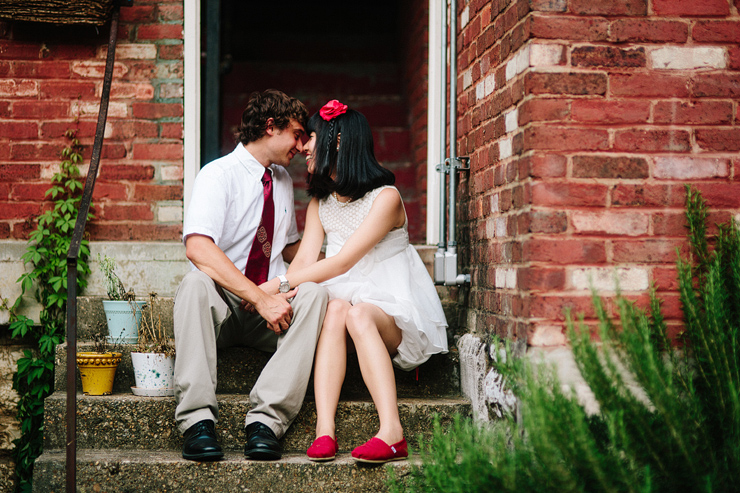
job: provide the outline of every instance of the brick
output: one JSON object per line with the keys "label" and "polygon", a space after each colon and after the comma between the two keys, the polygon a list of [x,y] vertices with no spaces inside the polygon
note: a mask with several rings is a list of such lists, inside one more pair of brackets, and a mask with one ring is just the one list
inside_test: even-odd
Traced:
{"label": "brick", "polygon": [[113,83],[111,86],[111,98],[119,98],[148,100],[154,98],[154,87],[148,83]]}
{"label": "brick", "polygon": [[582,239],[574,240],[543,239],[534,237],[523,241],[523,260],[534,262],[547,262],[560,265],[575,264],[599,264],[606,261],[606,251],[603,241]]}
{"label": "brick", "polygon": [[560,206],[577,207],[602,207],[606,205],[606,200],[608,188],[604,185],[598,184],[589,184],[562,182],[540,182],[532,185],[532,206],[556,207]]}
{"label": "brick", "polygon": [[685,201],[685,188],[681,185],[653,185],[644,183],[635,185],[616,185],[613,190],[611,203],[613,207],[670,207],[683,208]]}
{"label": "brick", "polygon": [[167,83],[159,85],[159,97],[163,99],[180,98],[184,98],[184,93],[183,84],[179,83]]}
{"label": "brick", "polygon": [[33,80],[25,80],[5,79],[0,81],[0,97],[10,97],[15,98],[37,96],[39,92],[38,86],[38,82]]}
{"label": "brick", "polygon": [[643,152],[685,152],[691,149],[690,137],[686,130],[640,129],[636,130],[630,130],[616,131],[615,136],[614,149],[618,151]]}
{"label": "brick", "polygon": [[526,231],[519,231],[520,235],[527,232],[548,234],[561,233],[566,232],[568,224],[567,214],[561,211],[541,210],[536,210],[529,213],[529,224]]}
{"label": "brick", "polygon": [[697,74],[692,78],[693,82],[692,95],[696,97],[723,97],[736,98],[740,97],[740,74],[728,73],[714,73],[712,74]]}
{"label": "brick", "polygon": [[[80,121],[76,124],[72,124],[67,121],[50,121],[50,122],[41,122],[41,136],[44,138],[59,138],[64,137],[66,132],[72,128],[76,129],[78,138],[89,137],[93,137],[95,134],[97,125],[96,121]],[[106,133],[105,135],[106,139],[111,137]]]}
{"label": "brick", "polygon": [[37,202],[0,202],[0,219],[8,219],[31,218],[39,215],[39,214],[42,209],[41,204]]}
{"label": "brick", "polygon": [[666,46],[651,50],[652,67],[657,70],[684,70],[707,69],[721,69],[726,67],[726,49],[723,47],[700,47],[678,46]]}
{"label": "brick", "polygon": [[695,133],[696,135],[696,142],[703,151],[740,151],[740,128],[717,128],[715,129],[697,129]]}
{"label": "brick", "polygon": [[95,82],[66,80],[68,81],[41,81],[39,91],[41,98],[56,99],[65,99],[69,98],[80,99],[89,99],[95,96]]}
{"label": "brick", "polygon": [[0,182],[6,182],[4,181],[15,182],[25,180],[35,180],[40,178],[40,166],[33,164],[0,164]]}
{"label": "brick", "polygon": [[730,46],[728,52],[729,64],[729,68],[733,70],[740,70],[740,46]]}
{"label": "brick", "polygon": [[152,201],[175,200],[182,200],[183,196],[182,185],[160,185],[136,184],[134,190],[134,198],[141,201]]}
{"label": "brick", "polygon": [[539,267],[533,267],[519,268],[517,279],[519,289],[526,291],[555,291],[563,289],[565,282],[565,270],[556,268],[547,268]]}
{"label": "brick", "polygon": [[684,98],[689,96],[690,79],[686,76],[679,76],[656,74],[611,74],[609,77],[611,94],[616,96],[639,97],[673,97]]}
{"label": "brick", "polygon": [[647,15],[647,0],[569,0],[569,12],[580,15],[593,15],[616,16],[618,15],[637,16]]}
{"label": "brick", "polygon": [[678,291],[678,273],[676,267],[664,267],[655,267],[652,271],[653,281],[658,291]]}
{"label": "brick", "polygon": [[[81,117],[90,117],[97,118],[100,111],[100,104],[97,102],[76,102],[78,101],[72,103],[75,113]],[[128,117],[128,104],[124,102],[117,102],[113,101],[108,103],[107,114],[108,118],[124,118]]]}
{"label": "brick", "polygon": [[687,231],[685,214],[681,212],[661,212],[652,215],[653,230],[653,234],[657,236],[670,237],[685,237]]}
{"label": "brick", "polygon": [[649,287],[649,270],[643,267],[631,267],[629,268],[597,268],[575,269],[570,272],[570,284],[575,290],[588,291],[595,289],[599,292],[616,292],[618,289],[624,292],[635,291],[646,291]]}
{"label": "brick", "polygon": [[527,94],[556,94],[579,95],[604,95],[606,92],[607,78],[606,74],[574,72],[567,73],[559,72],[528,72],[525,76],[525,86]]}
{"label": "brick", "polygon": [[62,145],[46,143],[42,142],[43,143],[11,144],[10,151],[11,159],[19,161],[50,160],[55,160],[59,157]]}
{"label": "brick", "polygon": [[594,212],[574,211],[571,216],[571,221],[575,233],[635,236],[647,235],[649,223],[649,215],[638,213],[614,212]]}
{"label": "brick", "polygon": [[695,17],[698,16],[727,16],[730,12],[727,0],[653,0],[653,10],[655,14],[661,16],[665,15]]}
{"label": "brick", "polygon": [[0,135],[4,138],[15,140],[16,139],[29,139],[38,137],[38,124],[35,122],[0,121]]}
{"label": "brick", "polygon": [[662,42],[683,43],[687,41],[688,37],[688,24],[681,21],[644,19],[634,18],[625,18],[615,20],[611,23],[609,31],[609,40],[620,43],[625,42]]}
{"label": "brick", "polygon": [[532,67],[542,67],[562,65],[564,62],[564,52],[565,50],[563,45],[550,43],[532,43],[530,46],[530,56],[529,65]]}
{"label": "brick", "polygon": [[640,239],[642,240],[626,241],[613,240],[613,262],[638,262],[642,264],[667,263],[671,264],[675,262],[677,258],[676,249],[686,252],[686,240],[658,239],[654,240],[650,239]]}
{"label": "brick", "polygon": [[605,19],[595,18],[588,18],[573,16],[551,15],[533,14],[531,18],[531,37],[539,39],[551,39],[577,41],[605,41],[608,36],[609,21]]}
{"label": "brick", "polygon": [[161,123],[161,137],[166,138],[182,140],[183,139],[184,131],[183,124],[178,122],[179,123]]}
{"label": "brick", "polygon": [[562,12],[566,11],[567,4],[566,0],[529,0],[529,6],[532,11]]}
{"label": "brick", "polygon": [[108,181],[145,181],[152,180],[154,177],[155,171],[153,166],[147,165],[135,165],[121,164],[113,165],[105,163],[100,169],[99,177],[103,180]]}
{"label": "brick", "polygon": [[593,67],[630,68],[645,67],[647,62],[644,48],[625,49],[609,46],[582,46],[571,49],[571,62],[572,66]]}
{"label": "brick", "polygon": [[108,200],[119,201],[128,199],[128,188],[125,184],[117,183],[110,183],[99,180],[96,184],[93,194],[93,199],[95,202],[103,200]]}
{"label": "brick", "polygon": [[563,346],[567,344],[567,339],[564,333],[564,329],[563,326],[538,324],[528,329],[527,334],[527,344],[532,347],[544,347]]}
{"label": "brick", "polygon": [[178,240],[182,234],[182,225],[157,225],[142,223],[130,223],[122,222],[102,223],[92,222],[89,227],[90,235],[98,241],[167,241]]}
{"label": "brick", "polygon": [[133,150],[133,158],[139,160],[180,160],[183,156],[183,144],[153,144],[135,143]]}
{"label": "brick", "polygon": [[7,39],[0,39],[0,59],[19,60],[29,59],[32,60],[38,59],[42,57],[43,49],[41,44],[31,43],[25,43]]}
{"label": "brick", "polygon": [[70,73],[70,63],[67,61],[59,61],[47,60],[39,61],[15,60],[11,62],[12,73],[15,78],[55,78],[64,79],[69,77]]}
{"label": "brick", "polygon": [[702,196],[710,208],[731,208],[735,209],[740,208],[740,183],[700,183],[693,185],[697,190],[701,192]]}
{"label": "brick", "polygon": [[576,100],[572,102],[571,109],[572,119],[575,121],[606,124],[607,123],[646,123],[650,115],[650,104],[648,101],[632,100],[609,100],[605,101],[595,100]]}
{"label": "brick", "polygon": [[173,117],[183,117],[183,105],[175,103],[133,103],[132,105],[134,118],[145,119],[155,119]]}
{"label": "brick", "polygon": [[554,321],[566,321],[566,312],[570,310],[572,318],[576,318],[582,314],[587,319],[591,319],[595,318],[595,312],[590,295],[572,296],[566,296],[558,294],[550,294],[545,293],[532,297],[530,314],[532,318]]}
{"label": "brick", "polygon": [[536,154],[536,155],[522,159],[519,164],[520,168],[519,175],[521,179],[530,176],[534,178],[564,177],[567,169],[567,160],[564,156],[558,155],[548,155]]}
{"label": "brick", "polygon": [[184,44],[177,44],[171,45],[167,45],[162,45],[158,46],[158,55],[160,59],[165,60],[183,60]]}
{"label": "brick", "polygon": [[581,156],[573,156],[572,174],[574,178],[593,178],[616,179],[636,179],[647,178],[649,174],[648,164],[644,158],[625,156],[603,156],[583,155]]}
{"label": "brick", "polygon": [[[157,56],[157,46],[152,44],[130,43],[121,43],[116,46],[115,55],[115,60],[154,60]],[[107,45],[99,47],[98,58],[105,59],[107,56]]]}
{"label": "brick", "polygon": [[560,151],[599,150],[604,150],[608,148],[608,132],[604,130],[564,127],[536,126],[531,126],[525,130],[525,137],[524,146],[525,150],[543,150],[548,149]]}
{"label": "brick", "polygon": [[701,42],[740,43],[740,22],[736,21],[697,21],[694,25],[692,31],[692,37],[694,41]]}
{"label": "brick", "polygon": [[182,5],[160,5],[158,11],[159,16],[159,20],[166,22],[172,21],[183,20],[183,16],[184,10]]}
{"label": "brick", "polygon": [[157,40],[174,39],[178,40],[183,39],[183,28],[182,24],[151,24],[147,25],[138,25],[136,36],[137,40]]}
{"label": "brick", "polygon": [[97,220],[102,221],[150,221],[154,219],[154,214],[150,205],[146,204],[121,205],[113,204],[106,204],[101,207],[101,211],[97,216]]}
{"label": "brick", "polygon": [[[73,73],[82,77],[95,79],[96,80],[103,80],[105,71],[105,61],[73,61],[71,65],[71,69]],[[129,68],[124,64],[120,62],[114,62],[113,73],[113,80],[120,80],[129,72]]]}
{"label": "brick", "polygon": [[46,193],[49,188],[49,184],[45,183],[39,183],[37,184],[17,184],[13,185],[10,198],[15,201],[42,201],[46,200]]}
{"label": "brick", "polygon": [[686,124],[731,124],[733,117],[733,104],[729,101],[698,101],[694,102],[676,101],[662,101],[655,104],[653,119],[657,123]]}
{"label": "brick", "polygon": [[525,125],[530,122],[547,121],[558,121],[567,120],[571,112],[570,108],[571,102],[563,99],[553,99],[538,97],[528,99],[522,104],[519,113],[519,125]]}

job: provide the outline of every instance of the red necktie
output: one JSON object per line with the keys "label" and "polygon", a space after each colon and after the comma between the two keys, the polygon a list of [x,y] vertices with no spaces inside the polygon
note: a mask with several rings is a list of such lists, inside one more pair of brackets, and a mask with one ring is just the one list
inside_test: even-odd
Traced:
{"label": "red necktie", "polygon": [[267,281],[270,261],[274,228],[274,204],[272,194],[272,176],[267,168],[262,178],[262,183],[264,187],[264,204],[262,216],[248,259],[245,271],[245,276],[257,285]]}

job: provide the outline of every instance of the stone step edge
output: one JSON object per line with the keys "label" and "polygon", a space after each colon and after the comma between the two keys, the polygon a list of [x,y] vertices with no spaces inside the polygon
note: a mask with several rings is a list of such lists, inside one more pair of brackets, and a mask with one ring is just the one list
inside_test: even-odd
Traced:
{"label": "stone step edge", "polygon": [[[137,491],[290,491],[294,493],[337,491],[370,492],[387,491],[389,471],[402,481],[409,476],[413,466],[421,464],[413,456],[408,460],[391,462],[385,465],[361,465],[343,453],[334,461],[319,463],[309,461],[304,454],[287,454],[277,461],[250,461],[237,452],[226,452],[224,460],[216,462],[195,462],[182,459],[179,452],[123,451],[114,452],[80,449],[77,453],[77,465],[76,486],[79,491],[106,491],[111,493]],[[33,485],[36,492],[63,491],[65,483],[65,452],[45,450],[35,463]]]}

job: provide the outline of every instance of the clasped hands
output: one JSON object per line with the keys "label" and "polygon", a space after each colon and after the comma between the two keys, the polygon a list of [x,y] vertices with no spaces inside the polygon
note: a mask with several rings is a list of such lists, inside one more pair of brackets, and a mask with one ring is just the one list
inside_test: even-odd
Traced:
{"label": "clasped hands", "polygon": [[282,335],[289,328],[293,314],[291,304],[287,301],[295,296],[297,292],[297,287],[286,293],[278,293],[279,281],[275,278],[258,286],[266,294],[253,304],[242,299],[240,305],[241,309],[251,313],[257,312],[265,319],[268,328],[278,335]]}

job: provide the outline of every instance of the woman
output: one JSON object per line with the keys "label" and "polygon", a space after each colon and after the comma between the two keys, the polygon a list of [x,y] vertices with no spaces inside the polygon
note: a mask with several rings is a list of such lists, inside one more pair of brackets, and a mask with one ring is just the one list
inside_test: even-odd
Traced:
{"label": "woman", "polygon": [[[290,287],[308,281],[323,282],[329,292],[330,300],[315,355],[314,380],[317,414],[316,439],[307,452],[310,460],[319,461],[334,460],[338,448],[335,432],[335,416],[341,388],[345,375],[348,350],[356,350],[363,378],[379,413],[380,431],[369,441],[353,450],[352,454],[358,461],[378,463],[407,458],[408,453],[398,412],[393,366],[406,370],[414,369],[433,354],[447,351],[446,322],[438,296],[426,269],[414,248],[409,244],[406,213],[392,173],[380,165],[374,157],[372,134],[368,122],[363,115],[334,100],[328,103],[308,123],[309,140],[305,146],[310,177],[308,193],[313,197],[308,207],[304,235],[299,249],[285,276]],[[267,292],[277,292],[280,282],[275,278],[262,285]],[[327,239],[326,258],[318,261],[325,234]]]}

